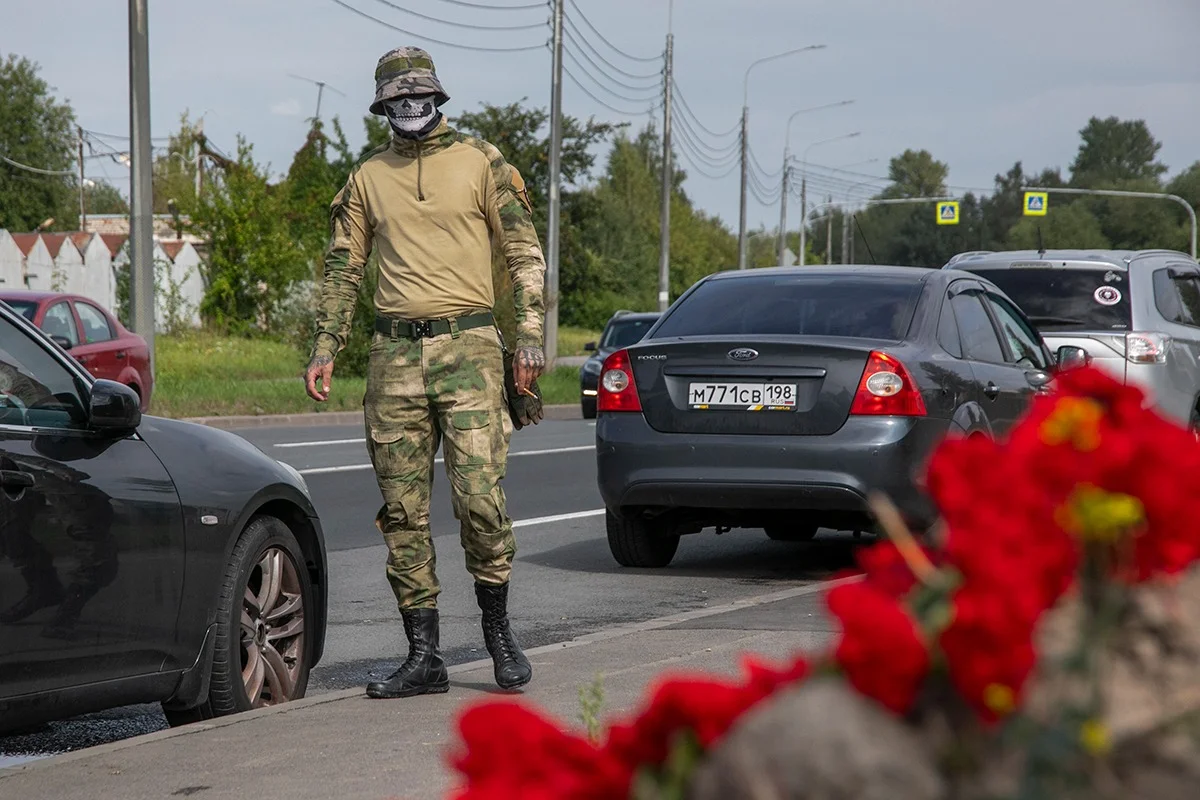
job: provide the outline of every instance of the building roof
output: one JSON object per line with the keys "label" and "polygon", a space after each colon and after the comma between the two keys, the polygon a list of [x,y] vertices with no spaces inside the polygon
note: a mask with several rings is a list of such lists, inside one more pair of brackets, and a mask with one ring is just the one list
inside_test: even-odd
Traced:
{"label": "building roof", "polygon": [[74,232],[70,234],[72,241],[79,250],[82,251],[86,248],[93,237],[94,234],[86,232]]}
{"label": "building roof", "polygon": [[37,242],[40,234],[34,233],[12,233],[11,236],[23,255],[27,257]]}

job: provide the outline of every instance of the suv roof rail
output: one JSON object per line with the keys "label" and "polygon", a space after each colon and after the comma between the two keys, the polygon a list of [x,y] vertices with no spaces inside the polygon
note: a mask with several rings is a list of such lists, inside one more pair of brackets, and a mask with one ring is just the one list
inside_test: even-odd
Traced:
{"label": "suv roof rail", "polygon": [[621,309],[614,312],[612,316],[615,318],[635,313],[634,311],[626,309]]}
{"label": "suv roof rail", "polygon": [[981,255],[988,255],[994,253],[994,251],[986,250],[981,250],[977,251],[970,251],[957,254],[950,258],[950,259],[945,266],[949,266],[954,264],[969,257]]}
{"label": "suv roof rail", "polygon": [[1136,251],[1132,254],[1132,259],[1142,258],[1148,256],[1164,255],[1175,256],[1182,256],[1189,259],[1193,258],[1191,255],[1183,251],[1164,248],[1158,248],[1156,249],[1148,249]]}

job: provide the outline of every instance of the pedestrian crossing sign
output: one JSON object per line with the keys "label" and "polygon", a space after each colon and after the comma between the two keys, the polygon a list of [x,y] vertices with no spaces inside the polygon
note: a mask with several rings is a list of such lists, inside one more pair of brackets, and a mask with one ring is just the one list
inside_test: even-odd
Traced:
{"label": "pedestrian crossing sign", "polygon": [[1024,216],[1046,216],[1048,207],[1048,194],[1044,192],[1026,192],[1024,195]]}
{"label": "pedestrian crossing sign", "polygon": [[947,201],[945,202],[939,202],[937,206],[937,224],[942,225],[955,225],[959,224],[959,203],[956,201]]}

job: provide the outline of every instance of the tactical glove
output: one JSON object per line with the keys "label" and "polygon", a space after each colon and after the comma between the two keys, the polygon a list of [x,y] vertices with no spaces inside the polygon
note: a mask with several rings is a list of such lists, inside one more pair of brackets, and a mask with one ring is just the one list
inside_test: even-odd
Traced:
{"label": "tactical glove", "polygon": [[544,416],[541,394],[535,379],[530,388],[535,397],[522,394],[517,389],[515,380],[514,365],[515,354],[506,352],[504,356],[505,384],[505,390],[508,400],[508,409],[515,429],[519,430],[528,425],[537,425]]}

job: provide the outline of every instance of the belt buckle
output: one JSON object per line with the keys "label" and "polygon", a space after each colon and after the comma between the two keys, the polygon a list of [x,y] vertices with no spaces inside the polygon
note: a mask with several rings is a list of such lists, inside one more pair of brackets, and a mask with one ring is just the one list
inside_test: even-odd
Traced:
{"label": "belt buckle", "polygon": [[432,321],[424,320],[412,322],[412,329],[415,338],[432,338]]}

